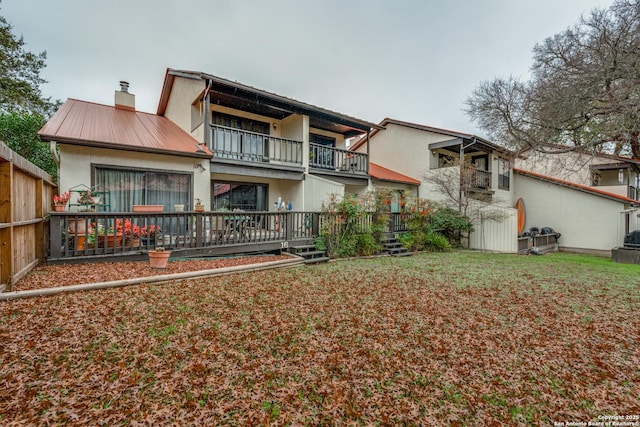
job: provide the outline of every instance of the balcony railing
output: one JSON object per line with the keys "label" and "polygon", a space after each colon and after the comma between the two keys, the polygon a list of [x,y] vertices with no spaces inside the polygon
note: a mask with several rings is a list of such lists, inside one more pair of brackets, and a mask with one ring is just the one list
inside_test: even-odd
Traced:
{"label": "balcony railing", "polygon": [[358,174],[368,174],[368,156],[365,154],[318,144],[310,143],[310,154],[309,167],[315,169],[348,172]]}
{"label": "balcony railing", "polygon": [[467,188],[472,189],[491,189],[491,172],[479,169],[475,169],[473,172],[465,175],[467,182],[465,183]]}
{"label": "balcony railing", "polygon": [[269,162],[276,162],[282,164],[288,164],[292,166],[302,166],[302,155],[303,143],[299,141],[221,126],[211,125],[212,141],[210,147],[214,154],[214,158],[264,163]]}

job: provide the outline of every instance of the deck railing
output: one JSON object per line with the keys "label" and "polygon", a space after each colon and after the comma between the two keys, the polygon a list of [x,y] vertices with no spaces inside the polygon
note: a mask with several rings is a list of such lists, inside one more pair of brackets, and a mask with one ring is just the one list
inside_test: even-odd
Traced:
{"label": "deck railing", "polygon": [[309,167],[313,169],[329,170],[347,172],[358,174],[368,174],[368,158],[367,154],[337,148],[314,143],[310,143]]}
{"label": "deck railing", "polygon": [[[315,212],[258,212],[234,211],[230,212],[214,212],[108,213],[98,212],[50,213],[50,258],[55,259],[88,258],[121,255],[143,254],[160,246],[168,250],[204,249],[240,245],[285,242],[300,239],[309,239],[319,235],[323,226],[341,226],[335,214]],[[391,214],[385,232],[406,232],[407,215]],[[360,219],[357,224],[359,230],[366,231],[373,221],[373,213]]]}
{"label": "deck railing", "polygon": [[142,253],[160,246],[166,249],[192,249],[243,244],[254,244],[286,241],[313,237],[318,234],[320,213],[314,212],[259,212],[236,211],[224,212],[108,213],[96,212],[50,213],[50,257],[54,259]]}
{"label": "deck railing", "polygon": [[275,162],[297,166],[302,166],[302,149],[303,143],[299,141],[217,125],[211,125],[212,140],[211,148],[216,158],[221,159],[238,160],[252,162]]}

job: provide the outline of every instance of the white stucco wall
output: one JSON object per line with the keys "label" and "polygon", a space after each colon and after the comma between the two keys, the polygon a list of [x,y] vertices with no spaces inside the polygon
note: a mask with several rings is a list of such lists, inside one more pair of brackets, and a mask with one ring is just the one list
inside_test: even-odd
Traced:
{"label": "white stucco wall", "polygon": [[[163,171],[171,171],[192,174],[193,198],[200,198],[207,207],[210,201],[209,166],[209,159],[203,159],[166,155],[143,153],[60,144],[60,191],[66,191],[72,187],[83,184],[89,186],[93,185],[91,174],[92,165],[112,166],[121,169],[132,168]],[[203,165],[204,171],[195,168],[197,164]]]}
{"label": "white stucco wall", "polygon": [[410,185],[406,184],[383,181],[372,179],[372,188],[375,192],[376,189],[388,189],[400,191],[403,191],[407,197],[413,198],[418,196],[417,191],[417,186]]}
{"label": "white stucco wall", "polygon": [[[425,173],[429,168],[429,160],[430,152],[428,144],[453,139],[449,136],[441,135],[410,128],[389,123],[384,130],[378,132],[371,138],[370,161],[418,180],[422,181]],[[420,185],[420,197],[429,197],[430,191],[424,182]],[[366,153],[366,144],[364,144],[356,151]]]}
{"label": "white stucco wall", "polygon": [[525,204],[526,214],[525,231],[534,226],[539,227],[550,226],[562,235],[559,241],[560,247],[571,250],[609,251],[619,244],[623,231],[620,227],[620,212],[626,208],[624,202],[619,202],[599,196],[516,174],[514,181],[515,187],[515,197],[522,198]]}
{"label": "white stucco wall", "polygon": [[169,99],[166,108],[164,116],[168,118],[173,122],[200,142],[204,141],[204,121],[201,103],[193,104],[203,92],[205,88],[205,81],[184,78],[175,76],[174,81]]}
{"label": "white stucco wall", "polygon": [[322,207],[323,202],[327,202],[331,194],[338,194],[343,195],[345,191],[345,187],[343,184],[324,178],[312,175],[307,175],[304,184],[304,211],[320,211]]}

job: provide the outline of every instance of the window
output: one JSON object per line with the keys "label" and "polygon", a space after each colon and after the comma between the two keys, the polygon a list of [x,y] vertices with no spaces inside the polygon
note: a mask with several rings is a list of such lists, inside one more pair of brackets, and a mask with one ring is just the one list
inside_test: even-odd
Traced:
{"label": "window", "polygon": [[453,156],[446,154],[442,153],[438,153],[438,168],[441,168],[450,166],[454,165],[455,160]]}
{"label": "window", "polygon": [[261,184],[240,183],[228,182],[214,182],[213,187],[213,195],[212,199],[214,204],[213,210],[231,210],[238,209],[248,211],[267,211],[267,185]]}
{"label": "window", "polygon": [[110,205],[111,211],[120,212],[126,212],[131,211],[134,204],[154,204],[163,205],[165,210],[173,210],[173,204],[182,204],[186,207],[190,206],[191,194],[191,174],[159,171],[136,170],[105,167],[95,167],[95,184],[100,185],[110,191]]}
{"label": "window", "polygon": [[500,158],[498,165],[498,188],[504,190],[510,190],[510,160]]}
{"label": "window", "polygon": [[310,165],[314,167],[326,169],[334,169],[334,152],[331,148],[335,148],[335,138],[328,137],[315,134],[310,134],[310,142],[317,145],[310,147]]}

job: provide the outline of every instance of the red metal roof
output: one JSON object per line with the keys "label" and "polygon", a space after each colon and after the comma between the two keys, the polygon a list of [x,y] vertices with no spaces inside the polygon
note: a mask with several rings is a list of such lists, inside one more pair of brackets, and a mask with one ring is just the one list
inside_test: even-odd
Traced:
{"label": "red metal roof", "polygon": [[143,152],[160,153],[192,157],[209,158],[213,156],[209,149],[165,117],[147,113],[120,109],[110,106],[71,99],[68,99],[38,133],[42,141],[54,141],[61,143]]}
{"label": "red metal roof", "polygon": [[605,191],[595,188],[556,178],[516,168],[512,170],[518,174],[540,180],[555,184],[585,192],[635,205],[640,205],[639,201],[632,199],[628,197]]}
{"label": "red metal roof", "polygon": [[408,184],[413,185],[420,185],[420,181],[399,173],[371,162],[369,164],[369,174],[374,178],[379,180],[396,182]]}

